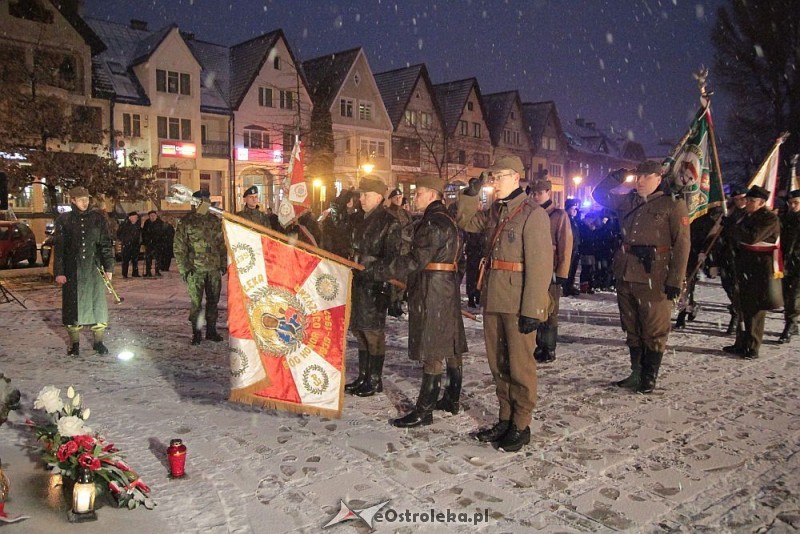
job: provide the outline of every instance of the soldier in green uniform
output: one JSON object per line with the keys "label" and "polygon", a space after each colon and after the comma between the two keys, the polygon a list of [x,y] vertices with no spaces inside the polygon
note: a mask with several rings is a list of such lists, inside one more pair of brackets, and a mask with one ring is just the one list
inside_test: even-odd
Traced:
{"label": "soldier in green uniform", "polygon": [[111,280],[114,261],[111,238],[105,216],[99,211],[89,209],[89,193],[84,187],[74,187],[69,192],[72,205],[72,211],[59,215],[55,222],[53,268],[56,283],[62,286],[62,321],[68,332],[70,342],[69,355],[79,355],[79,334],[84,325],[91,325],[94,340],[93,347],[98,354],[107,354],[108,350],[103,343],[108,320],[105,284],[102,277]]}
{"label": "soldier in green uniform", "polygon": [[644,161],[636,167],[634,189],[621,187],[628,172],[624,168],[610,173],[592,192],[594,200],[605,207],[616,211],[620,222],[623,242],[613,258],[613,269],[617,282],[617,296],[622,326],[630,353],[631,375],[615,385],[637,390],[647,395],[654,390],[671,324],[672,301],[679,296],[686,269],[690,247],[689,223],[686,203],[681,199],[675,199],[665,189],[660,162]]}
{"label": "soldier in green uniform", "polygon": [[[199,345],[202,339],[201,332],[198,323],[203,295],[206,294],[206,339],[218,342],[224,339],[217,333],[216,326],[218,315],[218,304],[221,288],[221,276],[227,271],[227,252],[220,219],[208,211],[202,215],[193,207],[192,212],[178,221],[174,241],[174,253],[180,274],[187,285],[191,303],[189,318],[193,332],[191,345]],[[208,202],[210,198],[208,190],[199,190],[192,195],[196,198],[200,198],[202,202]]]}
{"label": "soldier in green uniform", "polygon": [[779,339],[779,343],[788,343],[793,335],[798,335],[798,322],[800,322],[800,188],[789,192],[788,210],[782,221],[781,241],[784,263],[784,269],[783,288],[785,327]]}
{"label": "soldier in green uniform", "polygon": [[534,200],[526,195],[518,183],[525,172],[521,159],[516,156],[503,156],[488,169],[492,174],[497,199],[488,210],[480,211],[478,195],[482,187],[483,178],[470,180],[470,185],[460,193],[457,216],[458,225],[467,232],[485,232],[488,247],[480,297],[484,312],[484,335],[489,366],[495,382],[499,408],[499,421],[492,427],[478,432],[474,437],[481,442],[497,442],[498,448],[507,452],[517,451],[530,442],[530,424],[537,399],[537,366],[533,356],[537,326],[547,319],[550,308],[549,289],[553,275],[553,249],[548,214]]}
{"label": "soldier in green uniform", "polygon": [[269,229],[273,229],[269,216],[259,209],[258,200],[258,189],[256,186],[252,186],[245,190],[243,196],[245,204],[242,210],[236,213],[236,215],[244,218],[254,223],[265,227]]}

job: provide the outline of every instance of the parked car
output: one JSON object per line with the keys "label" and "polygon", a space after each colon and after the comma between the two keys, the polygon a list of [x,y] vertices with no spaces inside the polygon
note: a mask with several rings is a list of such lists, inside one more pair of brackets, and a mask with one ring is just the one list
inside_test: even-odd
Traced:
{"label": "parked car", "polygon": [[27,261],[30,266],[35,266],[37,257],[37,246],[35,237],[31,229],[25,223],[14,221],[0,221],[0,267],[12,268],[18,263],[22,261]]}
{"label": "parked car", "polygon": [[47,236],[42,244],[41,249],[41,254],[42,262],[44,266],[49,266],[50,261],[54,244],[54,223],[48,223],[45,229],[45,233]]}

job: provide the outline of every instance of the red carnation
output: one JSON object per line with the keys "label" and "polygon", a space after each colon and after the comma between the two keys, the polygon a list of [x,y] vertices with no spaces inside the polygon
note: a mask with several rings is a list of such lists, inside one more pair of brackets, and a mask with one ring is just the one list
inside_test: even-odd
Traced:
{"label": "red carnation", "polygon": [[101,464],[100,460],[87,453],[81,454],[78,459],[78,463],[82,466],[88,468],[93,471],[101,468]]}
{"label": "red carnation", "polygon": [[78,450],[78,446],[73,439],[59,446],[56,455],[60,462],[65,462],[71,455],[75,454]]}
{"label": "red carnation", "polygon": [[81,435],[73,437],[73,441],[74,441],[81,447],[85,450],[90,451],[92,450],[94,446],[96,441],[93,437],[86,435]]}

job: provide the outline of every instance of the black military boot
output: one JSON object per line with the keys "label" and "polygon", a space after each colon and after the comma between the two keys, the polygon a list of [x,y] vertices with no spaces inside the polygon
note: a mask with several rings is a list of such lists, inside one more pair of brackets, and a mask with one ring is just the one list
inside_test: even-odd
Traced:
{"label": "black military boot", "polygon": [[354,381],[345,384],[344,389],[346,392],[351,393],[360,387],[364,383],[369,372],[368,361],[369,363],[368,352],[365,350],[358,350],[358,376]]}
{"label": "black military boot", "polygon": [[678,315],[674,326],[675,329],[684,329],[686,326],[686,322],[687,314],[686,310],[681,310]]}
{"label": "black military boot", "polygon": [[206,328],[206,339],[211,341],[218,342],[223,341],[223,337],[217,332],[215,325],[208,325]]}
{"label": "black military boot", "polygon": [[693,322],[696,318],[701,308],[700,304],[694,303],[689,306],[687,318],[689,322]]}
{"label": "black military boot", "polygon": [[512,423],[510,427],[503,437],[498,443],[498,448],[506,452],[515,452],[520,450],[525,445],[530,443],[530,427],[520,430]]}
{"label": "black military boot", "polygon": [[441,375],[433,375],[425,373],[423,378],[418,399],[415,408],[405,416],[391,421],[392,426],[403,428],[410,428],[427,425],[429,425],[433,422],[432,413],[439,393],[441,380]]}
{"label": "black military boot", "polygon": [[631,366],[631,374],[625,379],[614,383],[616,386],[629,389],[635,390],[639,389],[642,366],[642,347],[629,347]]}
{"label": "black military boot", "polygon": [[353,391],[353,394],[360,397],[368,397],[383,391],[382,380],[382,372],[385,355],[368,355],[368,365],[369,371],[363,384],[357,389]]}
{"label": "black military boot", "polygon": [[480,431],[474,435],[475,439],[481,442],[492,442],[499,441],[508,431],[511,425],[510,421],[506,420],[499,420],[494,426]]}
{"label": "black military boot", "polygon": [[93,345],[93,349],[99,354],[103,355],[109,353],[109,351],[103,342],[104,338],[105,329],[93,331],[93,338],[94,340]]}
{"label": "black military boot", "polygon": [[787,323],[785,327],[778,340],[781,344],[790,342],[791,337],[798,334],[798,325],[793,323]]}
{"label": "black military boot", "polygon": [[644,394],[649,394],[653,392],[655,388],[659,370],[663,355],[663,352],[657,352],[645,349],[642,356],[641,382],[637,391]]}
{"label": "black military boot", "polygon": [[460,410],[460,394],[462,386],[462,366],[452,367],[447,366],[446,370],[448,379],[448,384],[444,391],[443,397],[436,402],[435,409],[449,412],[454,415],[458,414]]}
{"label": "black military boot", "polygon": [[737,329],[738,319],[738,315],[735,309],[731,304],[728,308],[731,315],[728,326],[726,330],[726,335],[731,335],[736,333]]}
{"label": "black military boot", "polygon": [[192,340],[191,341],[191,345],[200,345],[202,340],[202,332],[198,329],[194,329],[193,332]]}
{"label": "black military boot", "polygon": [[74,356],[78,356],[80,353],[80,347],[78,342],[73,342],[68,350],[67,355]]}

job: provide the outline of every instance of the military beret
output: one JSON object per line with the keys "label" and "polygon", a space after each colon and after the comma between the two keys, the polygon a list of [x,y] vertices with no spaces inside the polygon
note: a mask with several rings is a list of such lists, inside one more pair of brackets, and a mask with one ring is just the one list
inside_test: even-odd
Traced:
{"label": "military beret", "polygon": [[765,200],[765,201],[769,199],[771,192],[763,187],[756,185],[754,185],[747,191],[746,196],[750,198],[759,198]]}
{"label": "military beret", "polygon": [[509,169],[514,171],[522,177],[525,177],[525,170],[521,159],[517,156],[503,156],[495,160],[494,164],[487,168],[487,171],[492,172],[496,172]]}
{"label": "military beret", "polygon": [[566,200],[565,205],[565,209],[569,209],[573,207],[579,207],[580,205],[580,200],[575,198],[570,198]]}
{"label": "military beret", "polygon": [[242,197],[246,197],[250,195],[258,195],[259,192],[257,186],[253,185],[245,190]]}
{"label": "military beret", "polygon": [[79,198],[87,198],[91,196],[88,191],[85,187],[77,186],[69,189],[69,196],[74,199]]}
{"label": "military beret", "polygon": [[195,198],[204,199],[210,199],[210,193],[207,189],[202,189],[195,192],[191,195]]}
{"label": "military beret", "polygon": [[800,189],[795,189],[797,190],[790,191],[788,195],[788,198],[791,199],[796,198],[800,198]]}
{"label": "military beret", "polygon": [[647,160],[638,164],[635,170],[635,175],[643,175],[656,174],[663,175],[663,168],[662,164],[656,161]]}
{"label": "military beret", "polygon": [[531,189],[533,192],[550,191],[552,188],[552,182],[549,180],[544,180],[538,179],[540,180],[534,180],[531,185]]}
{"label": "military beret", "polygon": [[133,216],[137,216],[139,215],[138,212],[134,211],[132,211],[127,214],[128,217]]}
{"label": "military beret", "polygon": [[391,199],[394,197],[398,196],[402,196],[402,191],[398,188],[394,189],[393,189],[389,194],[388,198]]}
{"label": "military beret", "polygon": [[429,175],[425,175],[420,177],[416,181],[416,187],[419,188],[421,187],[435,191],[442,195],[444,194],[444,180],[435,176]]}
{"label": "military beret", "polygon": [[361,178],[356,190],[359,192],[374,192],[380,194],[381,196],[385,196],[388,188],[380,177],[373,175],[366,175]]}

